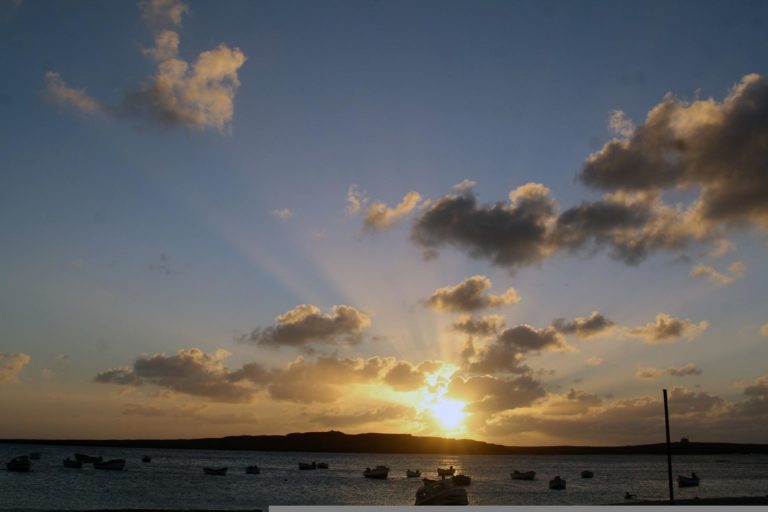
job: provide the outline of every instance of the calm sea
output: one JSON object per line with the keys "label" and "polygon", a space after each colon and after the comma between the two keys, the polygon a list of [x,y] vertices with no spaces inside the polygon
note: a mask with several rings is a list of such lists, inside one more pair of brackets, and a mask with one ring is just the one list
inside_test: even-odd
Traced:
{"label": "calm sea", "polygon": [[[105,508],[265,509],[269,505],[411,505],[421,480],[404,478],[406,469],[420,469],[424,476],[435,476],[436,468],[451,466],[473,478],[467,489],[471,505],[596,505],[623,502],[624,491],[631,491],[640,499],[663,499],[667,497],[666,456],[508,456],[305,453],[179,450],[0,444],[0,461],[4,462],[17,455],[40,451],[41,459],[33,462],[33,471],[27,474],[0,471],[0,509],[56,509],[79,510]],[[696,472],[702,480],[700,488],[674,489],[680,498],[726,496],[765,496],[768,492],[768,455],[720,455],[716,456],[678,456],[673,459],[674,475]],[[81,470],[64,468],[61,461],[76,452],[128,460],[123,472],[100,471],[88,466]],[[378,464],[391,466],[390,479],[383,481],[363,479],[361,470]],[[514,481],[509,477],[512,469],[537,471],[536,481]],[[298,462],[324,461],[331,465],[329,470],[298,471]],[[555,474],[567,479],[567,491],[550,491],[547,483]],[[229,466],[227,476],[206,476],[202,470],[204,466]],[[263,470],[259,475],[245,475],[245,466],[256,464]],[[594,479],[580,479],[580,472],[586,468],[595,472]],[[152,463],[141,463],[143,455],[152,457]]]}

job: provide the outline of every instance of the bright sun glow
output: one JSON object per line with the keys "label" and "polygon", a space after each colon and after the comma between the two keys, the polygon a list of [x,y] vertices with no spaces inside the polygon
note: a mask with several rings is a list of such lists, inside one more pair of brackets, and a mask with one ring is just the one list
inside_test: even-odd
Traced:
{"label": "bright sun glow", "polygon": [[439,397],[433,402],[426,405],[433,415],[445,429],[452,430],[457,429],[460,425],[466,414],[463,410],[465,404],[461,402],[446,399]]}

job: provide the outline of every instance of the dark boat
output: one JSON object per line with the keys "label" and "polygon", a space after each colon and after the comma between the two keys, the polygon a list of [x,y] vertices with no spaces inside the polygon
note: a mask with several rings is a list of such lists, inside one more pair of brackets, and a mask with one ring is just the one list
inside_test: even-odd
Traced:
{"label": "dark boat", "polygon": [[246,474],[260,474],[260,469],[257,465],[253,465],[251,466],[247,466],[245,470]]}
{"label": "dark boat", "polygon": [[329,469],[329,467],[328,463],[322,462],[316,464],[317,469]]}
{"label": "dark boat", "polygon": [[93,463],[95,469],[106,470],[111,470],[122,471],[124,468],[126,463],[125,459],[111,459],[113,460],[102,461]]}
{"label": "dark boat", "polygon": [[549,488],[553,490],[562,490],[566,489],[566,480],[565,480],[558,476],[557,475],[554,479],[550,480],[549,484]]}
{"label": "dark boat", "polygon": [[389,467],[382,465],[378,465],[372,469],[368,468],[363,472],[363,476],[368,479],[387,479],[389,470]]}
{"label": "dark boat", "polygon": [[462,486],[466,486],[471,484],[471,477],[461,474],[457,474],[459,475],[454,475],[451,479],[455,485]]}
{"label": "dark boat", "polygon": [[80,469],[82,468],[82,462],[68,458],[67,458],[63,460],[63,466],[67,468],[71,468]]}
{"label": "dark boat", "polygon": [[468,505],[468,499],[466,489],[456,485],[451,479],[431,480],[424,477],[422,486],[417,490],[416,495],[415,505]]}
{"label": "dark boat", "polygon": [[84,464],[91,463],[102,462],[102,457],[96,457],[78,453],[74,454],[76,460],[77,460]]}
{"label": "dark boat", "polygon": [[698,476],[693,472],[690,477],[682,476],[678,476],[678,487],[694,487],[699,486],[700,480]]}
{"label": "dark boat", "polygon": [[299,470],[313,470],[317,469],[317,465],[314,461],[310,464],[304,463],[298,463]]}
{"label": "dark boat", "polygon": [[145,463],[149,463],[151,462],[151,458],[149,456],[146,456],[142,457],[142,462]]}
{"label": "dark boat", "polygon": [[511,478],[517,480],[535,480],[536,471],[528,471],[522,472],[517,470],[513,470],[511,474]]}
{"label": "dark boat", "polygon": [[442,477],[453,476],[455,473],[455,469],[452,465],[448,468],[437,468],[437,474]]}
{"label": "dark boat", "polygon": [[41,454],[38,452],[31,452],[29,456],[30,459],[34,460],[38,460],[41,458]]}
{"label": "dark boat", "polygon": [[412,470],[408,469],[407,468],[406,473],[407,478],[417,478],[421,476],[421,474],[420,470]]}
{"label": "dark boat", "polygon": [[589,470],[585,470],[581,472],[581,478],[589,479],[594,477],[594,472]]}
{"label": "dark boat", "polygon": [[29,472],[31,469],[31,460],[29,456],[25,455],[21,456],[15,457],[10,461],[6,463],[6,470],[14,472]]}
{"label": "dark boat", "polygon": [[203,470],[206,475],[208,475],[225,476],[227,472],[228,468],[229,467],[216,468],[204,467]]}

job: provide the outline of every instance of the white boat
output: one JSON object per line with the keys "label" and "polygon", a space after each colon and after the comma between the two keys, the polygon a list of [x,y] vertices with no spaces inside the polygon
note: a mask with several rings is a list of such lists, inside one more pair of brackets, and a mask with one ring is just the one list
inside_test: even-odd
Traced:
{"label": "white boat", "polygon": [[452,465],[448,468],[437,468],[437,472],[438,476],[445,477],[453,476],[455,473],[455,469]]}
{"label": "white boat", "polygon": [[246,467],[246,471],[245,469],[246,474],[260,474],[260,469],[257,465],[254,465]]}
{"label": "white boat", "polygon": [[562,490],[566,489],[566,480],[565,480],[558,476],[555,477],[555,478],[549,481],[549,488],[553,490]]}
{"label": "white boat", "polygon": [[462,487],[457,485],[450,479],[435,480],[431,480],[424,478],[422,487],[417,490],[415,505],[468,505],[468,499],[466,490]]}
{"label": "white boat", "polygon": [[421,476],[421,474],[420,470],[412,470],[408,469],[407,468],[406,473],[407,478],[417,478]]}
{"label": "white boat", "polygon": [[81,461],[68,458],[67,458],[63,460],[63,462],[64,467],[71,468],[81,469],[83,465]]}
{"label": "white boat", "polygon": [[31,460],[29,456],[24,455],[22,456],[15,457],[6,464],[6,470],[14,472],[29,472],[31,469]]}
{"label": "white boat", "polygon": [[216,468],[204,467],[203,470],[206,475],[208,475],[225,476],[227,472],[228,468],[229,467]]}
{"label": "white boat", "polygon": [[95,469],[108,470],[123,470],[126,462],[125,459],[113,459],[109,460],[100,462],[94,462],[93,464]]}
{"label": "white boat", "polygon": [[387,479],[389,471],[389,467],[382,465],[378,465],[372,469],[367,467],[363,474],[364,477],[370,479]]}
{"label": "white boat", "polygon": [[682,476],[678,476],[678,487],[692,487],[699,486],[700,480],[698,476],[693,472],[690,477]]}
{"label": "white boat", "polygon": [[535,480],[536,471],[528,471],[522,472],[517,470],[513,470],[511,474],[511,478],[517,480]]}

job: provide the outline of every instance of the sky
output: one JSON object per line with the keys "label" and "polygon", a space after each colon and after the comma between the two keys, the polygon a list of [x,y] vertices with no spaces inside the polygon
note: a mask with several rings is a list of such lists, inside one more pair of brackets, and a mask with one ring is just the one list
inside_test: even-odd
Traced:
{"label": "sky", "polygon": [[392,432],[468,438],[512,445],[657,443],[664,439],[662,389],[669,389],[672,436],[702,441],[768,442],[768,315],[766,311],[768,202],[768,4],[716,2],[332,1],[69,1],[0,0],[0,23],[0,392],[0,438],[179,438],[309,431]]}

